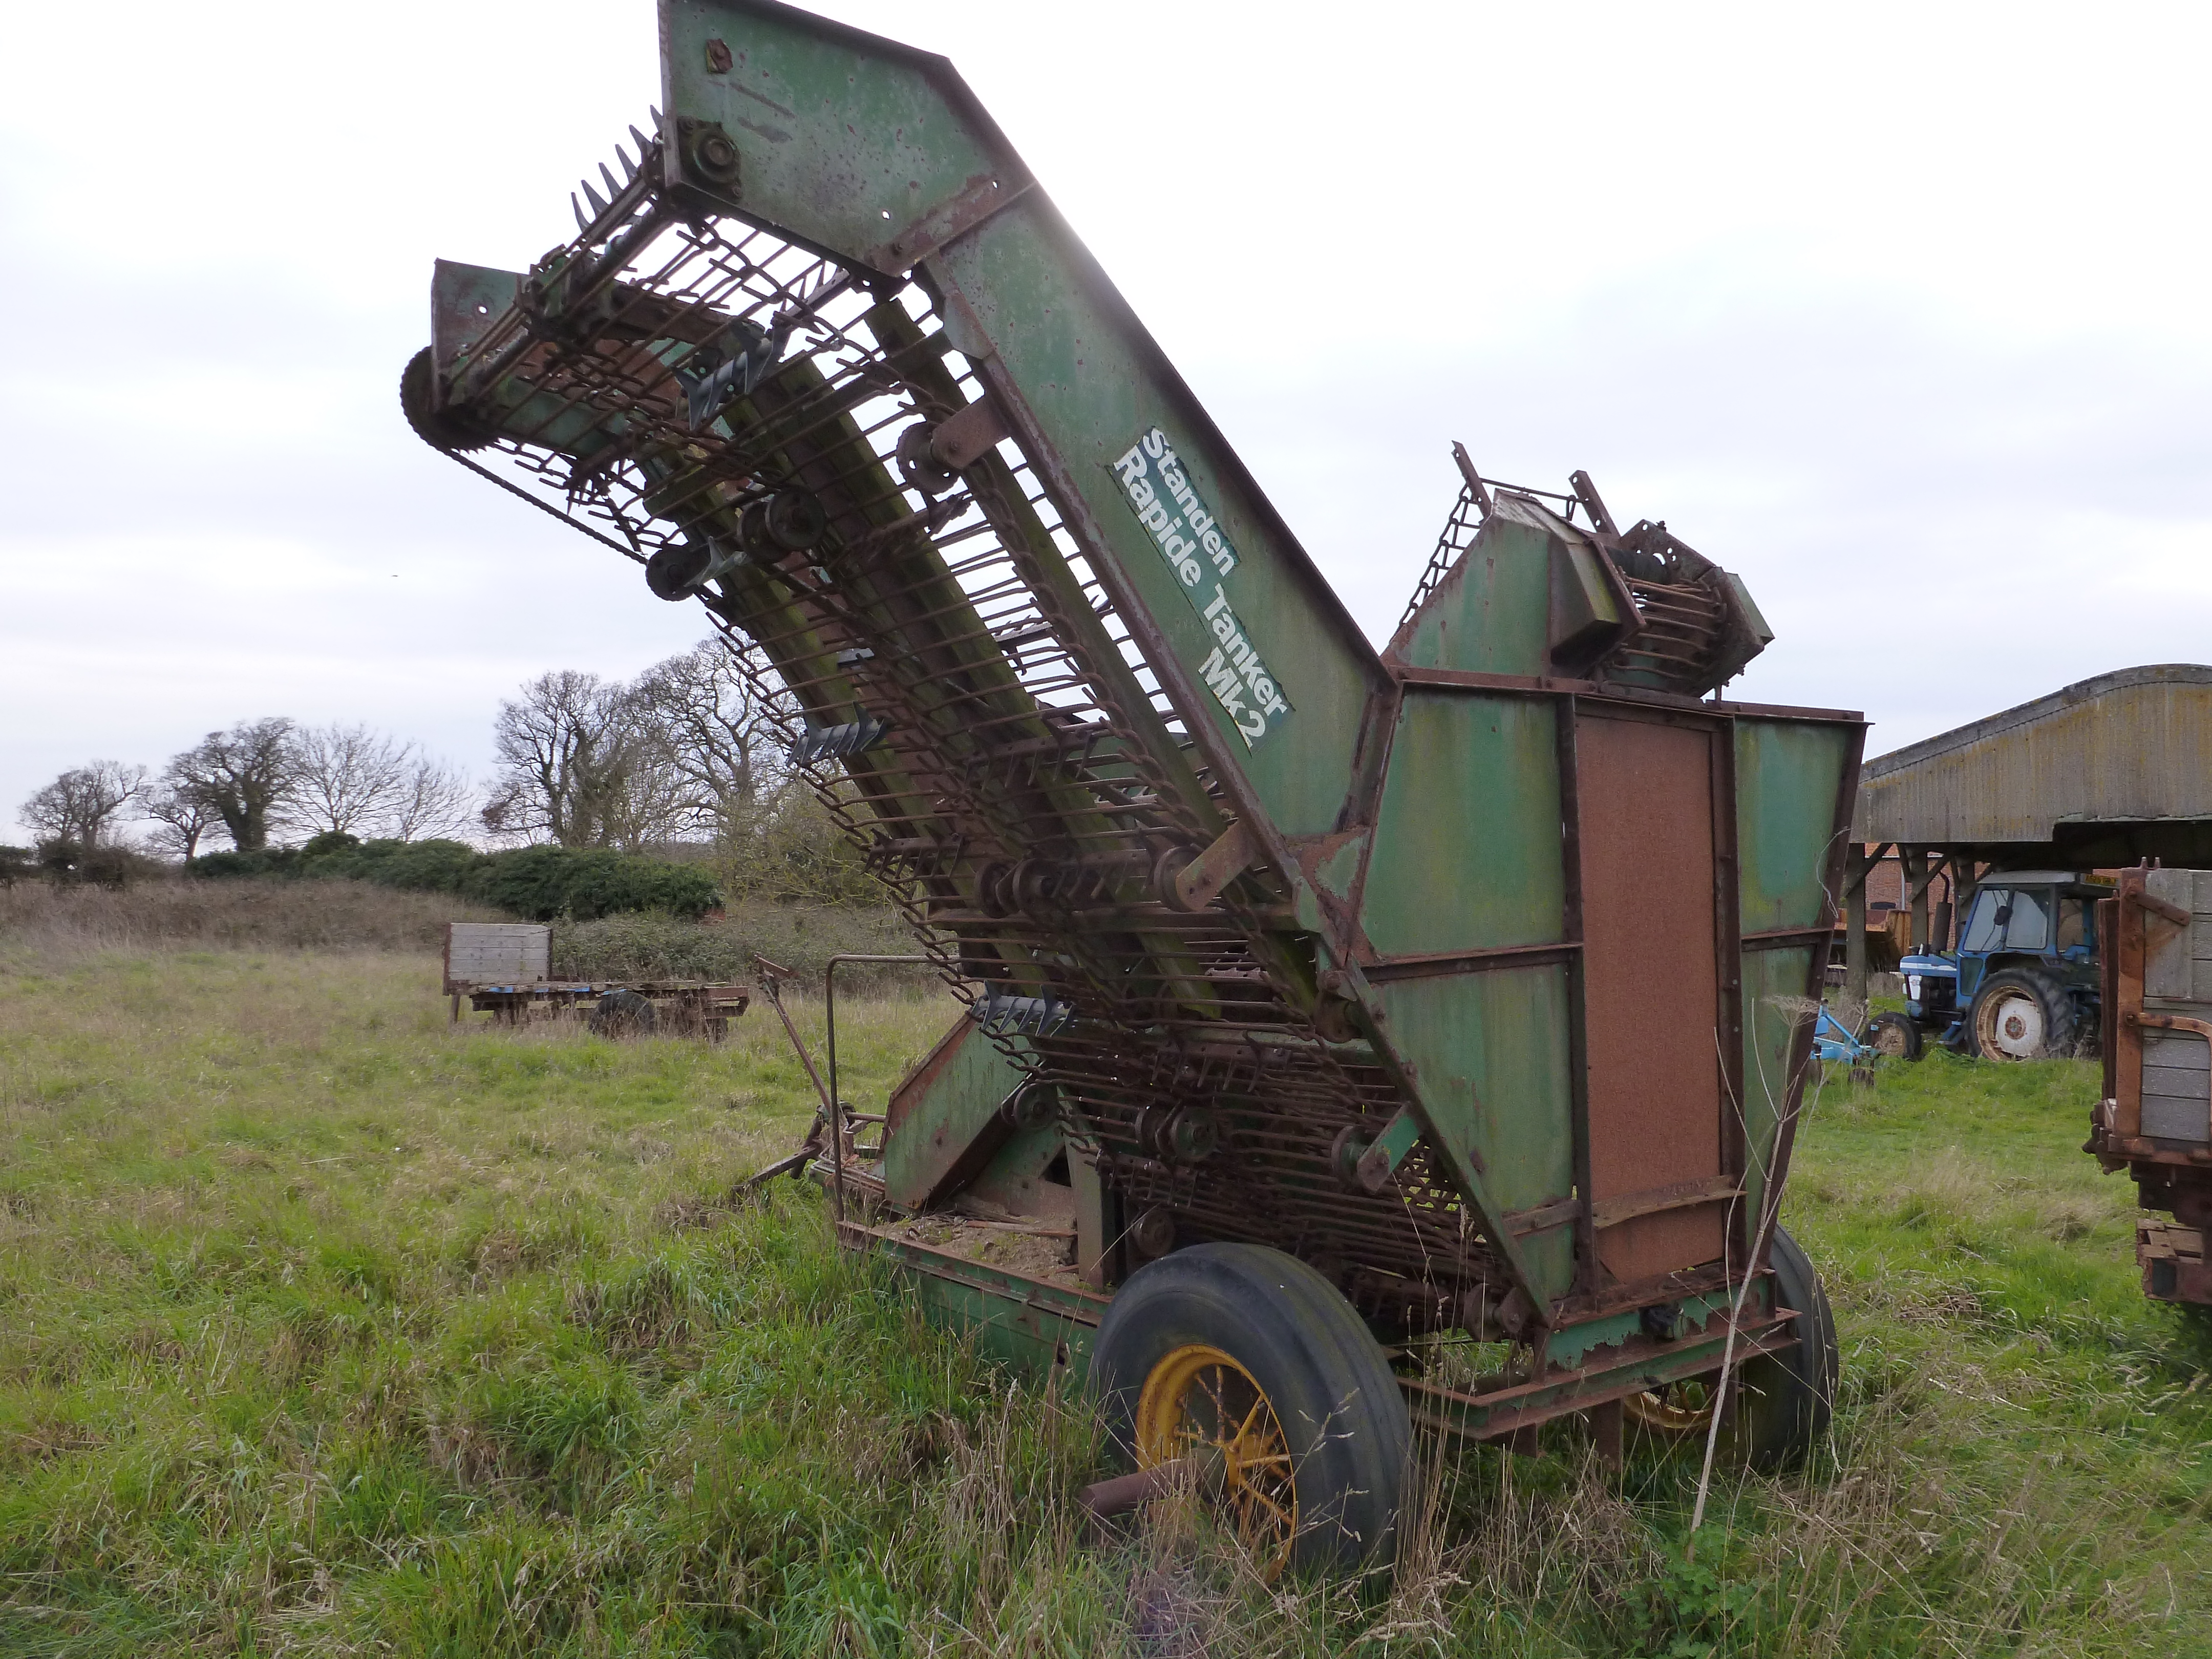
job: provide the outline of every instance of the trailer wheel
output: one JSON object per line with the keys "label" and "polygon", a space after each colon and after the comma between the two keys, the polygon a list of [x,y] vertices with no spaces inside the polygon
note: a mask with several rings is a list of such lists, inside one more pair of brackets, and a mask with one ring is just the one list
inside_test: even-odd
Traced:
{"label": "trailer wheel", "polygon": [[1743,1366],[1735,1394],[1738,1400],[1734,1431],[1743,1457],[1754,1468],[1770,1471],[1795,1465],[1808,1456],[1828,1435],[1839,1376],[1840,1353],[1832,1310],[1810,1259],[1793,1237],[1778,1224],[1769,1251],[1779,1304],[1797,1311],[1794,1344],[1778,1353],[1760,1356]]}
{"label": "trailer wheel", "polygon": [[[1779,1304],[1797,1312],[1794,1344],[1779,1353],[1759,1355],[1743,1364],[1729,1396],[1732,1403],[1722,1440],[1730,1459],[1769,1472],[1801,1462],[1827,1435],[1839,1372],[1839,1352],[1832,1310],[1808,1257],[1785,1229],[1776,1227],[1770,1252]],[[1674,1437],[1705,1435],[1711,1423],[1717,1374],[1686,1380],[1623,1401],[1626,1419],[1657,1434]]]}
{"label": "trailer wheel", "polygon": [[2072,1003],[2064,992],[2043,976],[2027,970],[2007,969],[1990,975],[1978,990],[1972,1006],[1969,1029],[1976,1053],[1984,1060],[2008,1061],[2061,1057],[2071,1053],[2074,1022]]}
{"label": "trailer wheel", "polygon": [[1410,1440],[1408,1409],[1381,1348],[1346,1300],[1317,1272],[1281,1251],[1251,1244],[1209,1243],[1186,1249],[1139,1268],[1116,1293],[1101,1324],[1091,1370],[1119,1455],[1137,1469],[1188,1459],[1266,1577],[1291,1566],[1302,1571],[1387,1564],[1391,1556]]}
{"label": "trailer wheel", "polygon": [[1920,1060],[1923,1053],[1922,1036],[1917,1025],[1906,1015],[1893,1012],[1879,1015],[1869,1024],[1865,1040],[1879,1054],[1913,1061]]}
{"label": "trailer wheel", "polygon": [[588,1019],[588,1029],[596,1035],[611,1039],[652,1034],[655,1027],[655,1008],[651,1000],[639,993],[620,988],[603,994]]}

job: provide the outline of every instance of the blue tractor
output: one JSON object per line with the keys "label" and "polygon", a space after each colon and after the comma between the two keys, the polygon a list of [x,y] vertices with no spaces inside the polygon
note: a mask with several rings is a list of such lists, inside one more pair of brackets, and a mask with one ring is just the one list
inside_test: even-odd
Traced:
{"label": "blue tractor", "polygon": [[1899,963],[1906,998],[1905,1012],[1879,1015],[1869,1025],[1866,1040],[1881,1053],[1917,1060],[1928,1037],[1957,1051],[1993,1060],[2027,1060],[2094,1053],[2099,1041],[2100,988],[2094,906],[2110,890],[2066,871],[1992,872],[1972,890],[1955,952],[1915,951]]}

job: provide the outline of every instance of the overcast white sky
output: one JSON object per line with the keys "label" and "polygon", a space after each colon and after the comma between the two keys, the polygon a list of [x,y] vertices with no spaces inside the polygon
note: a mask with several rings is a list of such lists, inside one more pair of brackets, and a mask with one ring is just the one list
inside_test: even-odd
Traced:
{"label": "overcast white sky", "polygon": [[[1731,695],[1868,710],[1875,754],[2094,673],[2134,663],[2212,659],[2212,330],[2207,283],[2208,9],[2200,6],[1255,5],[966,0],[957,6],[825,3],[831,15],[950,55],[1176,362],[1372,636],[1388,635],[1457,488],[1447,446],[1462,438],[1487,473],[1553,488],[1587,467],[1622,521],[1650,515],[1747,579],[1780,637]],[[397,375],[428,334],[427,285],[434,256],[520,269],[567,233],[567,191],[658,95],[650,1],[181,6],[22,7],[0,68],[0,287],[12,325],[0,368],[0,819],[56,771],[98,756],[158,763],[211,728],[261,714],[368,720],[481,771],[497,700],[548,667],[627,677],[702,635],[695,611],[651,599],[634,567],[434,455],[400,421]]]}

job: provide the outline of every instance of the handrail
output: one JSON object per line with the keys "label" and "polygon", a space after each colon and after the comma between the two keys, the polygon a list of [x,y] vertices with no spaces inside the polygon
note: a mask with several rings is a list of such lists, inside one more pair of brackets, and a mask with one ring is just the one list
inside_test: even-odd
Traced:
{"label": "handrail", "polygon": [[842,1105],[839,1092],[835,1013],[835,986],[836,968],[842,963],[935,966],[935,958],[927,956],[904,956],[867,953],[836,953],[829,957],[825,970],[825,1016],[828,1083],[827,1096],[832,1154],[832,1188],[834,1217],[839,1225],[844,1223],[844,1147]]}

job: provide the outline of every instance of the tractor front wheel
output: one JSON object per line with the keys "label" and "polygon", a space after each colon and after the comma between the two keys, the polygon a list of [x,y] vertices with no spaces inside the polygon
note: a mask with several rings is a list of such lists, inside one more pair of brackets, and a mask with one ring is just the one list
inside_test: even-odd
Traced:
{"label": "tractor front wheel", "polygon": [[1999,1061],[2030,1060],[2065,1056],[2072,1052],[2074,1017],[2070,1000],[2061,988],[2040,975],[2027,970],[2008,969],[1990,975],[1978,991],[1972,1005],[1969,1029],[1975,1052],[1983,1059]]}
{"label": "tractor front wheel", "polygon": [[1328,1570],[1386,1565],[1391,1558],[1411,1438],[1408,1409],[1383,1352],[1344,1297],[1316,1271],[1279,1250],[1246,1243],[1208,1243],[1182,1249],[1139,1268],[1116,1293],[1099,1328],[1091,1369],[1118,1453],[1140,1470],[1176,1462],[1188,1468],[1266,1578],[1289,1568]]}

